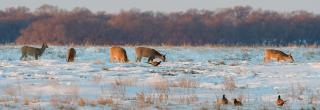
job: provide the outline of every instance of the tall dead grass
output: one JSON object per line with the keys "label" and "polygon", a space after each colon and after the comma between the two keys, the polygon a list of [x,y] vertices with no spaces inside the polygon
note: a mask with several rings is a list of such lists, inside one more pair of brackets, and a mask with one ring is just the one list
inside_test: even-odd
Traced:
{"label": "tall dead grass", "polygon": [[174,82],[172,86],[174,87],[189,88],[197,88],[199,85],[200,84],[196,81],[190,79],[186,79],[184,78],[182,79],[181,79],[176,82]]}
{"label": "tall dead grass", "polygon": [[111,83],[114,94],[115,95],[117,96],[115,97],[119,97],[124,98],[126,95],[126,90],[128,86],[134,86],[136,84],[137,78],[130,77],[128,78],[120,78],[120,77],[113,80],[115,81]]}
{"label": "tall dead grass", "polygon": [[236,88],[236,83],[233,77],[225,77],[224,79],[223,86],[224,84],[224,89],[228,90],[232,90]]}
{"label": "tall dead grass", "polygon": [[136,99],[138,107],[141,108],[147,107],[151,106],[154,102],[154,101],[151,95],[145,95],[144,92],[141,92],[136,94]]}

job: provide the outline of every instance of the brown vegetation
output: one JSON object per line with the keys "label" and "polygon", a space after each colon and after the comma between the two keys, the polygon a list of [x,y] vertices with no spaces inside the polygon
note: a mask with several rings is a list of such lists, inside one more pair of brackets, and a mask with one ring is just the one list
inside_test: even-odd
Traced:
{"label": "brown vegetation", "polygon": [[177,12],[165,13],[148,11],[144,12],[134,9],[114,14],[103,12],[92,13],[89,9],[76,7],[72,10],[68,10],[60,9],[56,6],[44,5],[32,12],[27,7],[18,7],[14,8],[10,7],[0,11],[0,43],[15,42],[19,44],[39,44],[45,41],[55,44],[67,44],[71,43],[78,44],[125,44],[138,45],[143,44],[152,45],[160,45],[164,44],[171,45],[203,45],[207,44],[242,45],[287,45],[294,44],[299,45],[314,44],[319,45],[319,37],[320,19],[319,15],[304,11],[297,11],[282,13],[265,10],[256,10],[246,6],[238,6],[230,8],[220,9],[218,11],[200,10],[191,9],[183,12]]}

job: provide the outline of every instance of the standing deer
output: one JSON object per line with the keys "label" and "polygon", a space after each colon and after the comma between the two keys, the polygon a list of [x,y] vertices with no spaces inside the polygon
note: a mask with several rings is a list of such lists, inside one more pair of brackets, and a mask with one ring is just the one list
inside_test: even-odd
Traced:
{"label": "standing deer", "polygon": [[45,43],[44,42],[41,48],[30,47],[28,46],[23,46],[21,49],[22,56],[20,58],[21,61],[23,58],[26,59],[28,54],[29,55],[36,57],[35,58],[35,60],[38,60],[38,56],[39,57],[42,55],[46,48],[48,48],[47,44]]}
{"label": "standing deer", "polygon": [[266,49],[265,52],[264,58],[264,62],[265,64],[269,62],[269,60],[275,59],[279,62],[280,61],[288,61],[292,63],[294,60],[291,54],[288,55],[281,51],[272,49]]}
{"label": "standing deer", "polygon": [[145,47],[138,47],[135,49],[136,57],[136,62],[141,62],[141,58],[143,57],[147,57],[148,58],[148,62],[153,62],[153,59],[157,58],[161,59],[164,63],[166,60],[166,56],[160,53],[154,49],[149,48]]}
{"label": "standing deer", "polygon": [[112,63],[116,61],[123,63],[126,63],[130,60],[128,60],[126,52],[124,48],[120,47],[111,47],[110,50],[110,63]]}
{"label": "standing deer", "polygon": [[76,57],[76,52],[74,48],[70,48],[67,53],[67,57],[66,61],[69,62],[73,62],[75,57]]}

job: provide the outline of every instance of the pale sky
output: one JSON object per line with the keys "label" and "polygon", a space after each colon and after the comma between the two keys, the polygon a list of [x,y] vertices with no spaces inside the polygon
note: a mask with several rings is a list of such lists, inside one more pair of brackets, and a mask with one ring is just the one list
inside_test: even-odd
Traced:
{"label": "pale sky", "polygon": [[197,9],[201,9],[214,10],[221,8],[227,8],[235,6],[250,6],[256,9],[260,8],[266,10],[273,10],[281,12],[285,12],[297,10],[304,10],[315,13],[320,14],[320,0],[0,0],[0,9],[4,9],[8,7],[25,6],[33,10],[44,4],[54,5],[64,9],[70,10],[76,7],[85,7],[89,9],[94,12],[99,11],[105,11],[109,13],[116,13],[122,10],[128,10],[134,8],[140,9],[142,11],[154,11],[169,12],[184,11],[191,8]]}

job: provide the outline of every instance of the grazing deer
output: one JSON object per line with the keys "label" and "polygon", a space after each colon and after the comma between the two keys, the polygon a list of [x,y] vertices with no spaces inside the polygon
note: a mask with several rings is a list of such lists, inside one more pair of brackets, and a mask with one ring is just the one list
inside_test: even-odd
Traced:
{"label": "grazing deer", "polygon": [[111,47],[110,50],[110,63],[112,63],[116,61],[123,63],[127,63],[129,61],[127,57],[127,55],[125,49],[124,49],[121,47]]}
{"label": "grazing deer", "polygon": [[21,49],[22,56],[20,58],[21,61],[23,58],[26,59],[28,54],[29,55],[30,55],[35,57],[35,60],[38,60],[38,56],[39,57],[42,55],[46,48],[48,48],[47,44],[45,43],[44,42],[41,48],[36,48],[27,46],[23,46]]}
{"label": "grazing deer", "polygon": [[157,58],[161,59],[164,63],[166,60],[166,56],[160,53],[154,49],[149,48],[145,47],[138,47],[135,49],[136,57],[136,62],[141,62],[141,58],[143,57],[147,57],[148,58],[148,62],[153,62],[153,59]]}
{"label": "grazing deer", "polygon": [[74,62],[74,58],[76,57],[76,52],[74,48],[70,48],[67,53],[67,57],[66,61],[69,62]]}
{"label": "grazing deer", "polygon": [[237,106],[242,106],[242,102],[240,100],[234,99],[233,98],[234,102],[234,105]]}
{"label": "grazing deer", "polygon": [[276,104],[279,106],[283,106],[284,105],[286,101],[285,102],[282,98],[281,100],[281,96],[279,95],[278,94],[278,99],[276,100]]}
{"label": "grazing deer", "polygon": [[281,51],[272,49],[266,49],[265,51],[264,62],[265,64],[269,62],[269,60],[274,59],[275,59],[279,62],[280,61],[288,61],[292,63],[294,60],[291,54],[291,53],[288,55]]}

